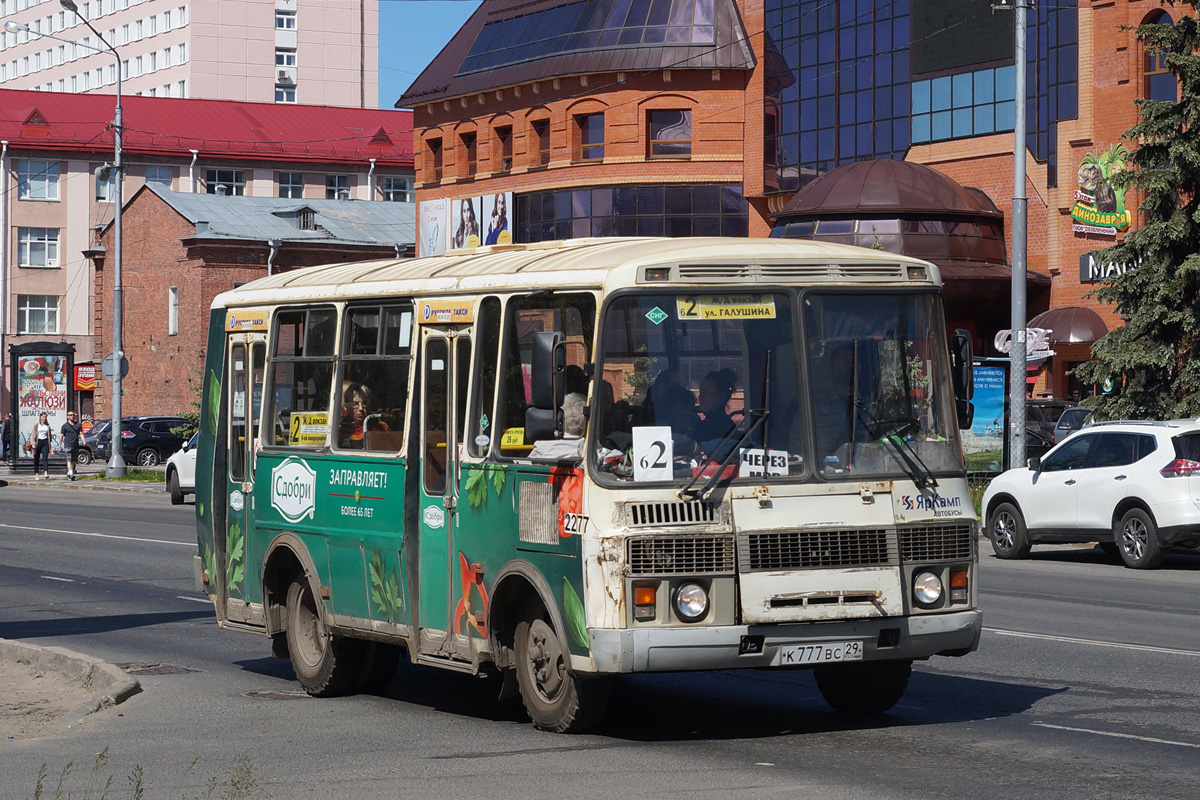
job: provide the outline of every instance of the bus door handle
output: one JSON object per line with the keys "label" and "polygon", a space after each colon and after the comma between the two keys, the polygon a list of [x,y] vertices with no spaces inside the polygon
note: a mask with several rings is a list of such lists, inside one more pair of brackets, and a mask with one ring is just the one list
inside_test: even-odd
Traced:
{"label": "bus door handle", "polygon": [[453,511],[456,507],[456,497],[451,493],[447,493],[443,498],[443,504],[446,509]]}

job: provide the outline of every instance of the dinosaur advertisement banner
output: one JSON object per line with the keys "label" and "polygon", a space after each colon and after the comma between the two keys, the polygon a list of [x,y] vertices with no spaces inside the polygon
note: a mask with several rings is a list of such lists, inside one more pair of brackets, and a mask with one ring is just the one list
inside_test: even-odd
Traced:
{"label": "dinosaur advertisement banner", "polygon": [[1111,181],[1113,175],[1124,168],[1128,150],[1123,144],[1118,144],[1098,156],[1090,152],[1085,155],[1079,167],[1077,175],[1079,188],[1074,193],[1075,202],[1071,210],[1073,222],[1072,229],[1074,233],[1096,234],[1115,237],[1118,232],[1128,228],[1132,220],[1132,212],[1125,207],[1125,190],[1113,187]]}

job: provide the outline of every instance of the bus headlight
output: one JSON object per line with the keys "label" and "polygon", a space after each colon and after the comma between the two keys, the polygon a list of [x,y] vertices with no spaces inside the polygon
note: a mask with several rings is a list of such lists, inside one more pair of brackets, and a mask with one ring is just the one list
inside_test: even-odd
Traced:
{"label": "bus headlight", "polygon": [[677,586],[673,594],[673,606],[678,617],[685,622],[696,622],[701,620],[706,616],[709,606],[709,599],[706,589],[698,583],[692,582],[686,582]]}
{"label": "bus headlight", "polygon": [[926,608],[935,606],[941,600],[943,592],[943,585],[939,576],[929,571],[924,571],[917,574],[914,580],[913,587],[914,598],[918,605]]}

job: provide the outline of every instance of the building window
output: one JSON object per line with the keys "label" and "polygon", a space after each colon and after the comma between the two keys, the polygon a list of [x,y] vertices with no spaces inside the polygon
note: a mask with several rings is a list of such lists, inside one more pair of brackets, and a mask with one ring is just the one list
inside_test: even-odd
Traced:
{"label": "building window", "polygon": [[17,334],[58,334],[58,297],[53,295],[18,295]]}
{"label": "building window", "polygon": [[50,200],[57,201],[59,197],[58,179],[59,175],[59,163],[54,161],[18,160],[17,164],[18,180],[18,198],[29,200]]}
{"label": "building window", "polygon": [[350,199],[350,175],[326,175],[325,180],[325,199],[346,200]]}
{"label": "building window", "polygon": [[460,136],[464,157],[464,168],[463,177],[471,177],[476,174],[478,165],[477,156],[477,135],[474,131],[469,133],[465,133]]}
{"label": "building window", "polygon": [[59,229],[45,228],[23,228],[18,228],[18,265],[22,267],[53,268],[59,268]]}
{"label": "building window", "polygon": [[99,174],[95,174],[95,199],[99,202],[114,202],[116,198],[117,178],[117,170],[109,168],[106,179],[102,180]]}
{"label": "building window", "polygon": [[442,139],[427,139],[428,157],[428,171],[433,181],[441,181],[443,173],[443,164]]}
{"label": "building window", "polygon": [[539,166],[547,166],[550,161],[550,123],[548,119],[531,121],[531,127],[535,146],[533,164]]}
{"label": "building window", "polygon": [[[1172,102],[1178,100],[1176,76],[1167,70],[1166,61],[1167,52],[1163,50],[1147,48],[1144,54],[1143,92],[1145,99]],[[1174,25],[1171,17],[1164,12],[1159,12],[1147,20],[1146,24]]]}
{"label": "building window", "polygon": [[1015,67],[1007,66],[916,81],[911,84],[912,100],[911,137],[913,143],[931,142],[1014,130],[1015,123]]}
{"label": "building window", "polygon": [[278,197],[285,198],[303,198],[304,178],[303,173],[282,172],[278,174]]}
{"label": "building window", "polygon": [[296,91],[294,88],[277,86],[275,90],[275,102],[283,104],[296,104]]}
{"label": "building window", "polygon": [[381,180],[382,194],[384,201],[401,202],[413,202],[413,179],[408,177],[390,176],[383,176]]}
{"label": "building window", "polygon": [[147,183],[157,183],[165,185],[169,187],[173,181],[172,168],[164,166],[149,166],[145,168],[145,179]]}
{"label": "building window", "polygon": [[296,67],[298,63],[296,59],[297,55],[295,50],[277,48],[275,51],[275,63],[277,67]]}
{"label": "building window", "polygon": [[513,241],[526,242],[591,237],[622,236],[721,236],[744,237],[748,235],[749,208],[739,185],[633,185],[537,192],[516,195],[514,199],[516,224]]}
{"label": "building window", "polygon": [[170,286],[168,292],[168,335],[173,336],[179,333],[178,323],[179,319],[179,286]]}
{"label": "building window", "polygon": [[578,132],[578,147],[576,153],[576,160],[584,161],[591,160],[602,160],[604,156],[604,113],[575,116],[575,120]]}
{"label": "building window", "polygon": [[208,169],[206,173],[206,187],[207,193],[224,196],[243,196],[245,192],[245,171],[239,170]]}
{"label": "building window", "polygon": [[276,9],[275,14],[275,28],[281,30],[295,30],[297,26],[296,21],[297,12],[295,11]]}
{"label": "building window", "polygon": [[497,149],[497,163],[499,171],[509,171],[512,167],[512,126],[503,126],[494,128],[495,132]]}
{"label": "building window", "polygon": [[647,113],[649,157],[671,157],[690,156],[692,149],[692,110],[652,110]]}

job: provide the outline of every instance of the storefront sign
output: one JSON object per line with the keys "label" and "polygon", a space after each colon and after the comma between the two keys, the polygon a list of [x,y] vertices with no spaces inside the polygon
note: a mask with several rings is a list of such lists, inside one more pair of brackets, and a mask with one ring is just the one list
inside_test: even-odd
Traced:
{"label": "storefront sign", "polygon": [[74,389],[77,391],[94,391],[96,383],[96,369],[94,365],[79,365],[75,367]]}
{"label": "storefront sign", "polygon": [[[1027,328],[1025,332],[1026,355],[1027,361],[1043,359],[1055,355],[1055,351],[1051,348],[1051,330],[1038,328]],[[1007,328],[998,332],[994,339],[994,345],[997,350],[1007,355],[1012,352],[1012,331]]]}
{"label": "storefront sign", "polygon": [[1089,153],[1085,155],[1077,174],[1079,188],[1074,195],[1075,202],[1071,210],[1071,216],[1074,221],[1071,229],[1076,233],[1095,234],[1115,237],[1118,232],[1128,228],[1132,219],[1132,212],[1124,206],[1125,189],[1114,188],[1110,180],[1116,172],[1123,169],[1128,150],[1123,144],[1117,144],[1099,156]]}
{"label": "storefront sign", "polygon": [[1141,262],[1127,263],[1119,263],[1111,261],[1101,263],[1097,259],[1097,252],[1090,252],[1080,255],[1080,283],[1092,283],[1104,280],[1123,274],[1129,270],[1139,266]]}

